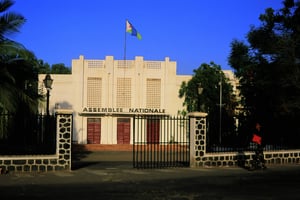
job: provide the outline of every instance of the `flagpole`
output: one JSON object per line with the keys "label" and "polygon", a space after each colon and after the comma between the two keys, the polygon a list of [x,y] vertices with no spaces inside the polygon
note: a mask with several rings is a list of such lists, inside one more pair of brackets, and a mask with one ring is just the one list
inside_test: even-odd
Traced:
{"label": "flagpole", "polygon": [[127,25],[127,20],[126,18],[125,25],[125,32],[124,30],[125,34],[124,45],[124,63],[126,59],[126,43],[127,35],[126,31]]}
{"label": "flagpole", "polygon": [[[123,74],[124,72],[123,77],[123,83],[125,80],[125,73],[127,65],[126,58],[126,51],[127,43],[126,45],[127,41],[127,31],[126,33],[127,27],[127,20],[126,18],[125,25],[125,32],[124,30],[125,35],[124,38],[125,36],[124,43],[124,65],[123,69],[124,67]],[[125,87],[125,86],[126,85],[122,84],[122,89],[124,93]],[[123,101],[124,103],[125,99],[125,95],[122,95]]]}

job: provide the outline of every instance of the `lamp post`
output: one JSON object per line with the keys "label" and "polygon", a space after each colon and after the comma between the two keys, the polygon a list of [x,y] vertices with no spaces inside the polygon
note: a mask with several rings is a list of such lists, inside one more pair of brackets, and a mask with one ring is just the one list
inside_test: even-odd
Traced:
{"label": "lamp post", "polygon": [[[198,86],[198,93],[199,97],[201,96],[199,95],[201,95],[203,91],[203,86],[202,88],[201,83],[199,83]],[[199,99],[198,97],[198,107],[199,113],[201,111],[200,108],[200,99],[199,101],[200,97]]]}
{"label": "lamp post", "polygon": [[53,80],[50,75],[51,74],[46,74],[45,79],[43,81],[44,85],[47,90],[47,94],[46,99],[47,97],[46,112],[47,116],[49,116],[49,103],[50,91],[52,88],[51,89],[53,81]]}
{"label": "lamp post", "polygon": [[219,142],[221,145],[222,137],[222,73],[220,76],[220,83],[219,81],[220,89],[220,97],[219,101],[220,99],[219,105],[220,105],[219,109],[220,107],[219,114]]}

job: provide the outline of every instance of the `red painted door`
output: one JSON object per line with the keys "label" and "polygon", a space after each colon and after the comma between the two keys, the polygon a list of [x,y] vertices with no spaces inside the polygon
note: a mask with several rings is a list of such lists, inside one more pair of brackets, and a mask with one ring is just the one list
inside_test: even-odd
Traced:
{"label": "red painted door", "polygon": [[87,143],[90,144],[100,144],[101,138],[101,119],[99,118],[88,118],[87,121]]}
{"label": "red painted door", "polygon": [[159,143],[160,131],[160,121],[157,119],[148,119],[147,122],[147,143]]}
{"label": "red painted door", "polygon": [[130,144],[130,118],[118,118],[117,121],[117,143],[120,144]]}

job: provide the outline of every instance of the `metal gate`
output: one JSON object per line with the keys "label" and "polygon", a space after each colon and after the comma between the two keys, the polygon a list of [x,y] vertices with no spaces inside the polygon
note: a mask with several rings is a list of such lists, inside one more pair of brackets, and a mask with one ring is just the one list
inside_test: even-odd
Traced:
{"label": "metal gate", "polygon": [[177,116],[178,117],[162,116],[135,116],[133,122],[133,164],[134,168],[155,168],[178,167],[190,167],[190,155],[189,151],[190,147],[189,120],[188,118]]}

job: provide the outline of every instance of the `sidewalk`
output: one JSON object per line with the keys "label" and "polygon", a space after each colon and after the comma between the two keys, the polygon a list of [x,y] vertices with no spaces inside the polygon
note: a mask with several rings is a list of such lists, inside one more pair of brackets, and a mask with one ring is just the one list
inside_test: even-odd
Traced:
{"label": "sidewalk", "polygon": [[0,175],[0,186],[1,198],[6,199],[74,199],[131,199],[169,199],[173,200],[234,199],[300,199],[300,165],[276,165],[268,166],[267,170],[250,171],[240,168],[235,167],[231,168],[178,168],[156,169],[134,169],[132,166],[132,157],[131,152],[92,152],[88,154],[77,155],[78,160],[74,160],[75,165],[74,170],[68,171],[41,173]]}

